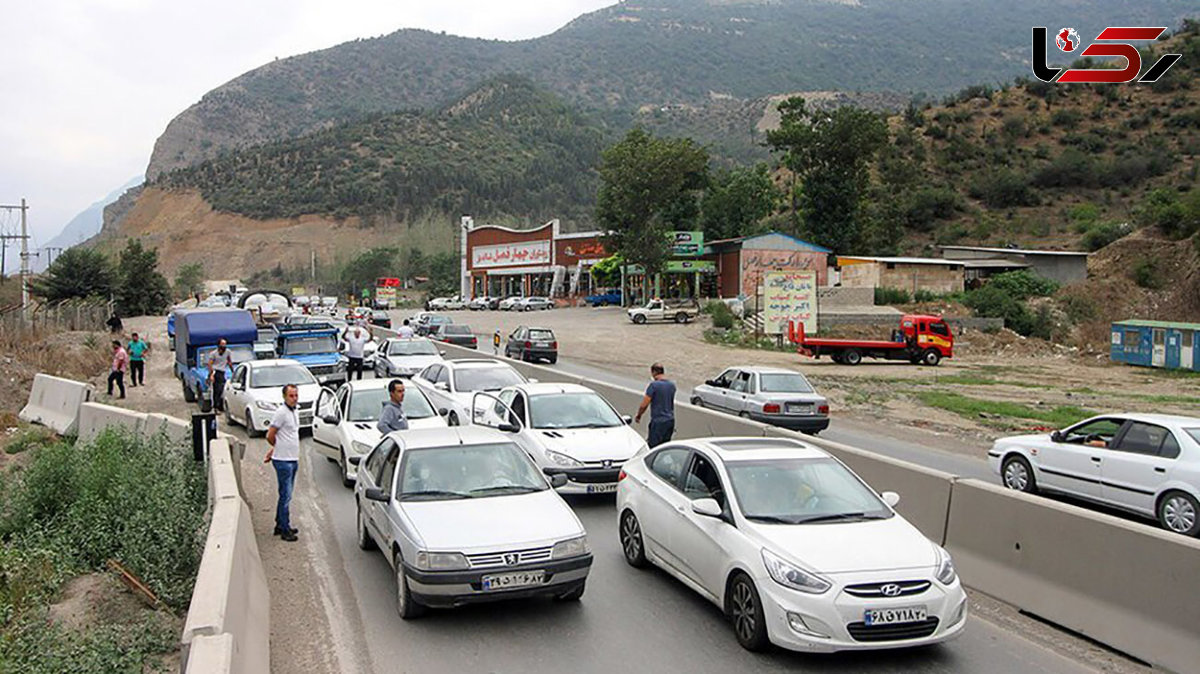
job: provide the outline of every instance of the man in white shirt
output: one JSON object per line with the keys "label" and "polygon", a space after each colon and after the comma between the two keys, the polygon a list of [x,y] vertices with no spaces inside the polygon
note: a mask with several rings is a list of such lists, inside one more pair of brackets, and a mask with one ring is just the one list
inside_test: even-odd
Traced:
{"label": "man in white shirt", "polygon": [[410,319],[404,319],[402,325],[397,330],[398,337],[404,339],[410,339],[414,337],[414,331],[410,324]]}
{"label": "man in white shirt", "polygon": [[281,536],[282,540],[290,542],[296,541],[298,530],[290,525],[290,504],[298,465],[300,448],[299,435],[300,426],[298,416],[298,388],[291,383],[283,387],[284,405],[279,407],[275,412],[266,435],[270,448],[263,463],[271,462],[276,472],[278,485],[278,499],[274,534]]}
{"label": "man in white shirt", "polygon": [[348,329],[345,335],[347,357],[349,362],[347,372],[347,381],[354,378],[357,371],[357,379],[362,380],[363,365],[366,345],[371,339],[370,334],[363,328],[357,325]]}

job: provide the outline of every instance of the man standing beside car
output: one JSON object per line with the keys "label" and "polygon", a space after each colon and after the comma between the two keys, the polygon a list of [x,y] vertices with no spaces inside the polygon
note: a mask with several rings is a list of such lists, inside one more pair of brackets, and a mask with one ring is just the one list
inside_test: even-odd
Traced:
{"label": "man standing beside car", "polygon": [[232,354],[227,348],[227,340],[221,338],[216,349],[210,352],[207,360],[208,376],[208,382],[212,396],[212,402],[213,410],[219,412],[224,410],[223,392],[226,378],[226,370],[233,368]]}
{"label": "man standing beside car", "polygon": [[675,428],[674,407],[674,400],[676,392],[676,385],[664,376],[665,371],[662,363],[654,363],[650,369],[653,380],[649,385],[635,417],[635,423],[638,423],[648,407],[651,412],[647,443],[651,448],[671,440]]}
{"label": "man standing beside car", "polygon": [[398,337],[402,339],[410,339],[414,337],[414,331],[410,324],[410,319],[404,319],[402,325],[398,328],[397,333]]}
{"label": "man standing beside car", "polygon": [[357,371],[357,379],[362,380],[363,365],[365,354],[365,347],[371,338],[361,326],[356,325],[352,328],[348,329],[344,337],[346,341],[346,351],[349,362],[347,370],[347,382],[355,377]]}
{"label": "man standing beside car", "polygon": [[389,400],[384,403],[377,426],[380,433],[385,435],[394,431],[407,430],[409,426],[402,405],[405,394],[405,386],[402,380],[394,379],[388,383]]}
{"label": "man standing beside car", "polygon": [[270,446],[263,463],[271,463],[276,472],[278,487],[278,498],[274,534],[280,536],[282,540],[290,542],[296,541],[298,530],[290,525],[290,506],[299,459],[299,433],[300,427],[297,408],[298,398],[298,387],[293,384],[288,384],[283,387],[284,405],[276,409],[266,435],[267,442]]}

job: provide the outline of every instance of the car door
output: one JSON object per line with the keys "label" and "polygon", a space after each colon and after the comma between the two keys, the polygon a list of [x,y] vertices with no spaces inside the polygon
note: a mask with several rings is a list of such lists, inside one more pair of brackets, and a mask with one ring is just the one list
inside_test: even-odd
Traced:
{"label": "car door", "polygon": [[740,371],[731,383],[726,400],[729,411],[735,414],[740,414],[744,412],[749,412],[750,404],[748,399],[753,390],[752,383],[752,373],[745,371]]}
{"label": "car door", "polygon": [[729,400],[730,388],[732,384],[741,373],[737,368],[729,368],[714,380],[714,386],[708,387],[710,391],[704,402],[714,408],[726,411],[730,411],[733,407]]}
{"label": "car door", "polygon": [[337,396],[330,388],[322,387],[315,404],[313,427],[313,438],[318,444],[337,447],[337,423],[332,424],[325,421],[325,417],[335,417],[339,422],[341,417],[338,413],[338,408],[336,404]]}
{"label": "car door", "polygon": [[229,385],[225,387],[223,392],[226,408],[233,414],[244,411],[248,407],[247,402],[246,388],[248,381],[248,374],[249,366],[243,363],[236,367]]}
{"label": "car door", "polygon": [[506,355],[512,358],[521,359],[521,354],[520,352],[523,347],[524,335],[525,327],[519,327],[511,333],[508,338],[508,342],[506,346]]}
{"label": "car door", "polygon": [[443,392],[438,390],[435,385],[439,372],[445,367],[440,364],[434,364],[427,367],[413,379],[418,386],[424,390],[429,398],[434,402],[436,407],[448,407],[447,399]]}
{"label": "car door", "polygon": [[721,544],[725,528],[730,526],[725,520],[697,514],[692,510],[691,501],[704,498],[713,498],[721,507],[728,517],[728,502],[719,474],[712,459],[694,450],[683,478],[683,489],[684,503],[676,508],[676,522],[669,535],[669,545],[681,564],[681,571],[712,595],[718,597],[722,595],[724,580],[722,572],[727,554]]}
{"label": "car door", "polygon": [[682,477],[690,456],[690,450],[683,448],[666,448],[651,453],[644,459],[650,473],[644,485],[646,497],[641,501],[638,513],[647,547],[657,557],[681,573],[679,561],[670,548],[670,534],[678,522],[678,508],[688,503],[681,490]]}
{"label": "car door", "polygon": [[[390,496],[399,454],[399,447],[392,438],[384,438],[371,455],[375,459],[373,464],[369,459],[367,469],[370,479],[369,487],[377,487],[385,494]],[[389,523],[390,502],[382,502],[363,498],[363,503],[367,516],[368,523],[382,550],[389,550],[392,542],[392,532]]]}
{"label": "car door", "polygon": [[1093,499],[1101,499],[1101,466],[1105,451],[1118,434],[1125,423],[1121,418],[1099,418],[1079,424],[1063,432],[1063,441],[1055,442],[1048,437],[1039,444],[1034,460],[1040,471],[1040,482],[1042,486]]}
{"label": "car door", "polygon": [[1109,450],[1104,452],[1101,468],[1103,482],[1101,492],[1105,500],[1117,505],[1151,515],[1155,513],[1155,500],[1161,484],[1167,480],[1168,473],[1179,453],[1179,443],[1170,430],[1162,426],[1131,420]]}

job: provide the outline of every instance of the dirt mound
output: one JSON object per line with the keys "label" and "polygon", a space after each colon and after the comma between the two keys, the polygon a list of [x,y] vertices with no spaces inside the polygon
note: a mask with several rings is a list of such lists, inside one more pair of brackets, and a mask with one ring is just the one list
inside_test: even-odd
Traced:
{"label": "dirt mound", "polygon": [[109,336],[103,333],[81,332],[62,332],[58,333],[26,332],[17,333],[3,332],[0,336],[0,380],[0,412],[17,413],[28,399],[33,377],[39,372],[82,381],[88,381],[107,370],[109,359]]}

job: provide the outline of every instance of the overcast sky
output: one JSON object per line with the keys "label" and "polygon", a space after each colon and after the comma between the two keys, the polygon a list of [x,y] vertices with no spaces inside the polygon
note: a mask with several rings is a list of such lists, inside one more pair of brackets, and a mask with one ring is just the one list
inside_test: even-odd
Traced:
{"label": "overcast sky", "polygon": [[465,36],[516,40],[549,34],[580,14],[616,3],[610,0],[208,0],[37,0],[5,3],[3,39],[0,43],[0,204],[14,204],[24,197],[30,202],[29,221],[37,246],[56,235],[70,218],[144,170],[155,140],[173,117],[215,87],[273,59],[312,51],[362,37],[376,37],[403,28],[421,28]]}

